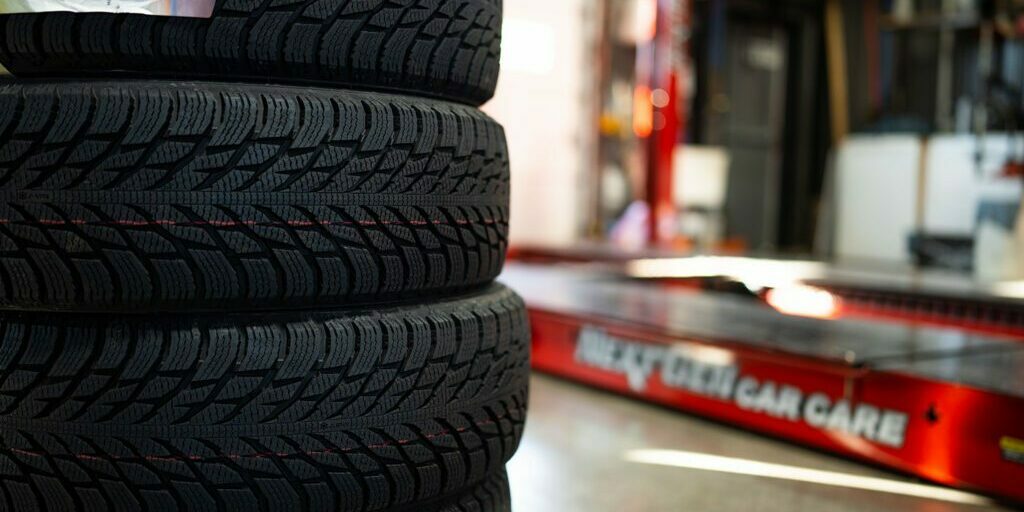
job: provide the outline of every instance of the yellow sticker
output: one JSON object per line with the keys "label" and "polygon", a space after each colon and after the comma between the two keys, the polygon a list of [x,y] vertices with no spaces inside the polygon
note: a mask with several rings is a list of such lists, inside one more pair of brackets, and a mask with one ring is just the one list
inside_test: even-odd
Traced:
{"label": "yellow sticker", "polygon": [[1007,436],[1003,436],[1000,441],[1000,445],[1004,460],[1024,464],[1024,440],[1019,439]]}

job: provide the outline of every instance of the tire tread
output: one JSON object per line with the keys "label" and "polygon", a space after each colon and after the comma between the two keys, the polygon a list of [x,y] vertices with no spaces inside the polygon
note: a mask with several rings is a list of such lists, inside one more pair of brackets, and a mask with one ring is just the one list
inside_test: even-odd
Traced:
{"label": "tire tread", "polygon": [[[263,315],[132,317],[8,313],[0,321],[0,510],[180,510],[242,511],[311,510],[368,511],[383,510],[464,492],[501,471],[518,446],[524,422],[529,368],[529,335],[524,305],[515,294],[497,285],[485,292],[428,306],[413,305],[375,311],[298,312]],[[454,510],[480,511],[472,504],[494,494],[493,488]]]}
{"label": "tire tread", "polygon": [[128,82],[17,83],[0,86],[0,307],[76,310],[292,307],[414,297],[461,290],[488,282],[499,274],[507,247],[509,168],[504,134],[499,124],[474,109],[444,102],[347,91],[208,83]]}
{"label": "tire tread", "polygon": [[0,62],[18,76],[90,75],[105,76],[115,73],[139,76],[198,77],[204,76],[319,81],[340,86],[400,91],[480,105],[493,95],[498,75],[501,39],[502,4],[493,0],[217,0],[212,18],[186,18],[100,13],[41,13],[0,15]]}

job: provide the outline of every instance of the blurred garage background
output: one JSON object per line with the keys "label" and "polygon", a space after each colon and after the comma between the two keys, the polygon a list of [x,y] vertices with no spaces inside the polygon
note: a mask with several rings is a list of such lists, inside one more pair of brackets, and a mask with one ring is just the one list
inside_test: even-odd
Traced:
{"label": "blurred garage background", "polygon": [[[519,510],[961,510],[1012,507],[1024,501],[1024,229],[1020,210],[1024,154],[1024,2],[1013,0],[514,0],[505,2],[502,75],[497,96],[484,108],[507,127],[513,172],[511,266],[503,279],[525,295],[534,327],[534,404],[524,447],[512,464],[513,493]],[[670,376],[673,370],[711,366],[735,372],[719,396]]]}

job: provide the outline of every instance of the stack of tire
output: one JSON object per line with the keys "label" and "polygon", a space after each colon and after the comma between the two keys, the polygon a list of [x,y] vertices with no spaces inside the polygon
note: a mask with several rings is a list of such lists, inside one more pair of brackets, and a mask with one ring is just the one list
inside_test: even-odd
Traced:
{"label": "stack of tire", "polygon": [[523,302],[497,283],[507,244],[509,169],[503,128],[475,108],[492,96],[498,72],[502,0],[216,0],[210,17],[188,18],[115,13],[48,12],[0,15],[0,62],[11,74],[0,87],[0,511],[489,511],[509,509],[505,465],[518,446],[526,414],[529,337]]}

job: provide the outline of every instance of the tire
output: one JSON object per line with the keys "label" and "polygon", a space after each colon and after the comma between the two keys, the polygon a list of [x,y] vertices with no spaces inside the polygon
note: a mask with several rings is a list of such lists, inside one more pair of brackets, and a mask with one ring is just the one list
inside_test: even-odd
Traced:
{"label": "tire", "polygon": [[273,512],[285,510],[378,511],[465,494],[501,470],[518,446],[523,427],[529,375],[529,335],[524,305],[514,293],[496,284],[485,292],[424,306],[402,306],[375,311],[287,312],[275,314],[122,316],[25,313],[3,313],[0,362],[0,511],[210,511]]}
{"label": "tire", "polygon": [[395,512],[512,512],[511,492],[507,472],[503,469],[492,475],[483,483],[474,487],[469,491],[455,498],[446,499],[436,503],[415,505]]}
{"label": "tire", "polygon": [[150,81],[49,83],[20,81],[0,86],[0,307],[89,311],[209,310],[323,306],[413,298],[464,290],[491,282],[501,270],[507,245],[509,174],[506,144],[502,127],[476,109],[444,102],[386,95],[292,87]]}
{"label": "tire", "polygon": [[499,68],[502,1],[496,0],[217,0],[213,17],[208,19],[98,13],[74,14],[68,12],[0,15],[0,63],[17,76],[110,76],[114,73],[130,76],[188,78],[211,76],[220,79],[230,76],[251,80],[312,80],[339,86],[401,92],[442,98],[480,106],[494,94]]}

